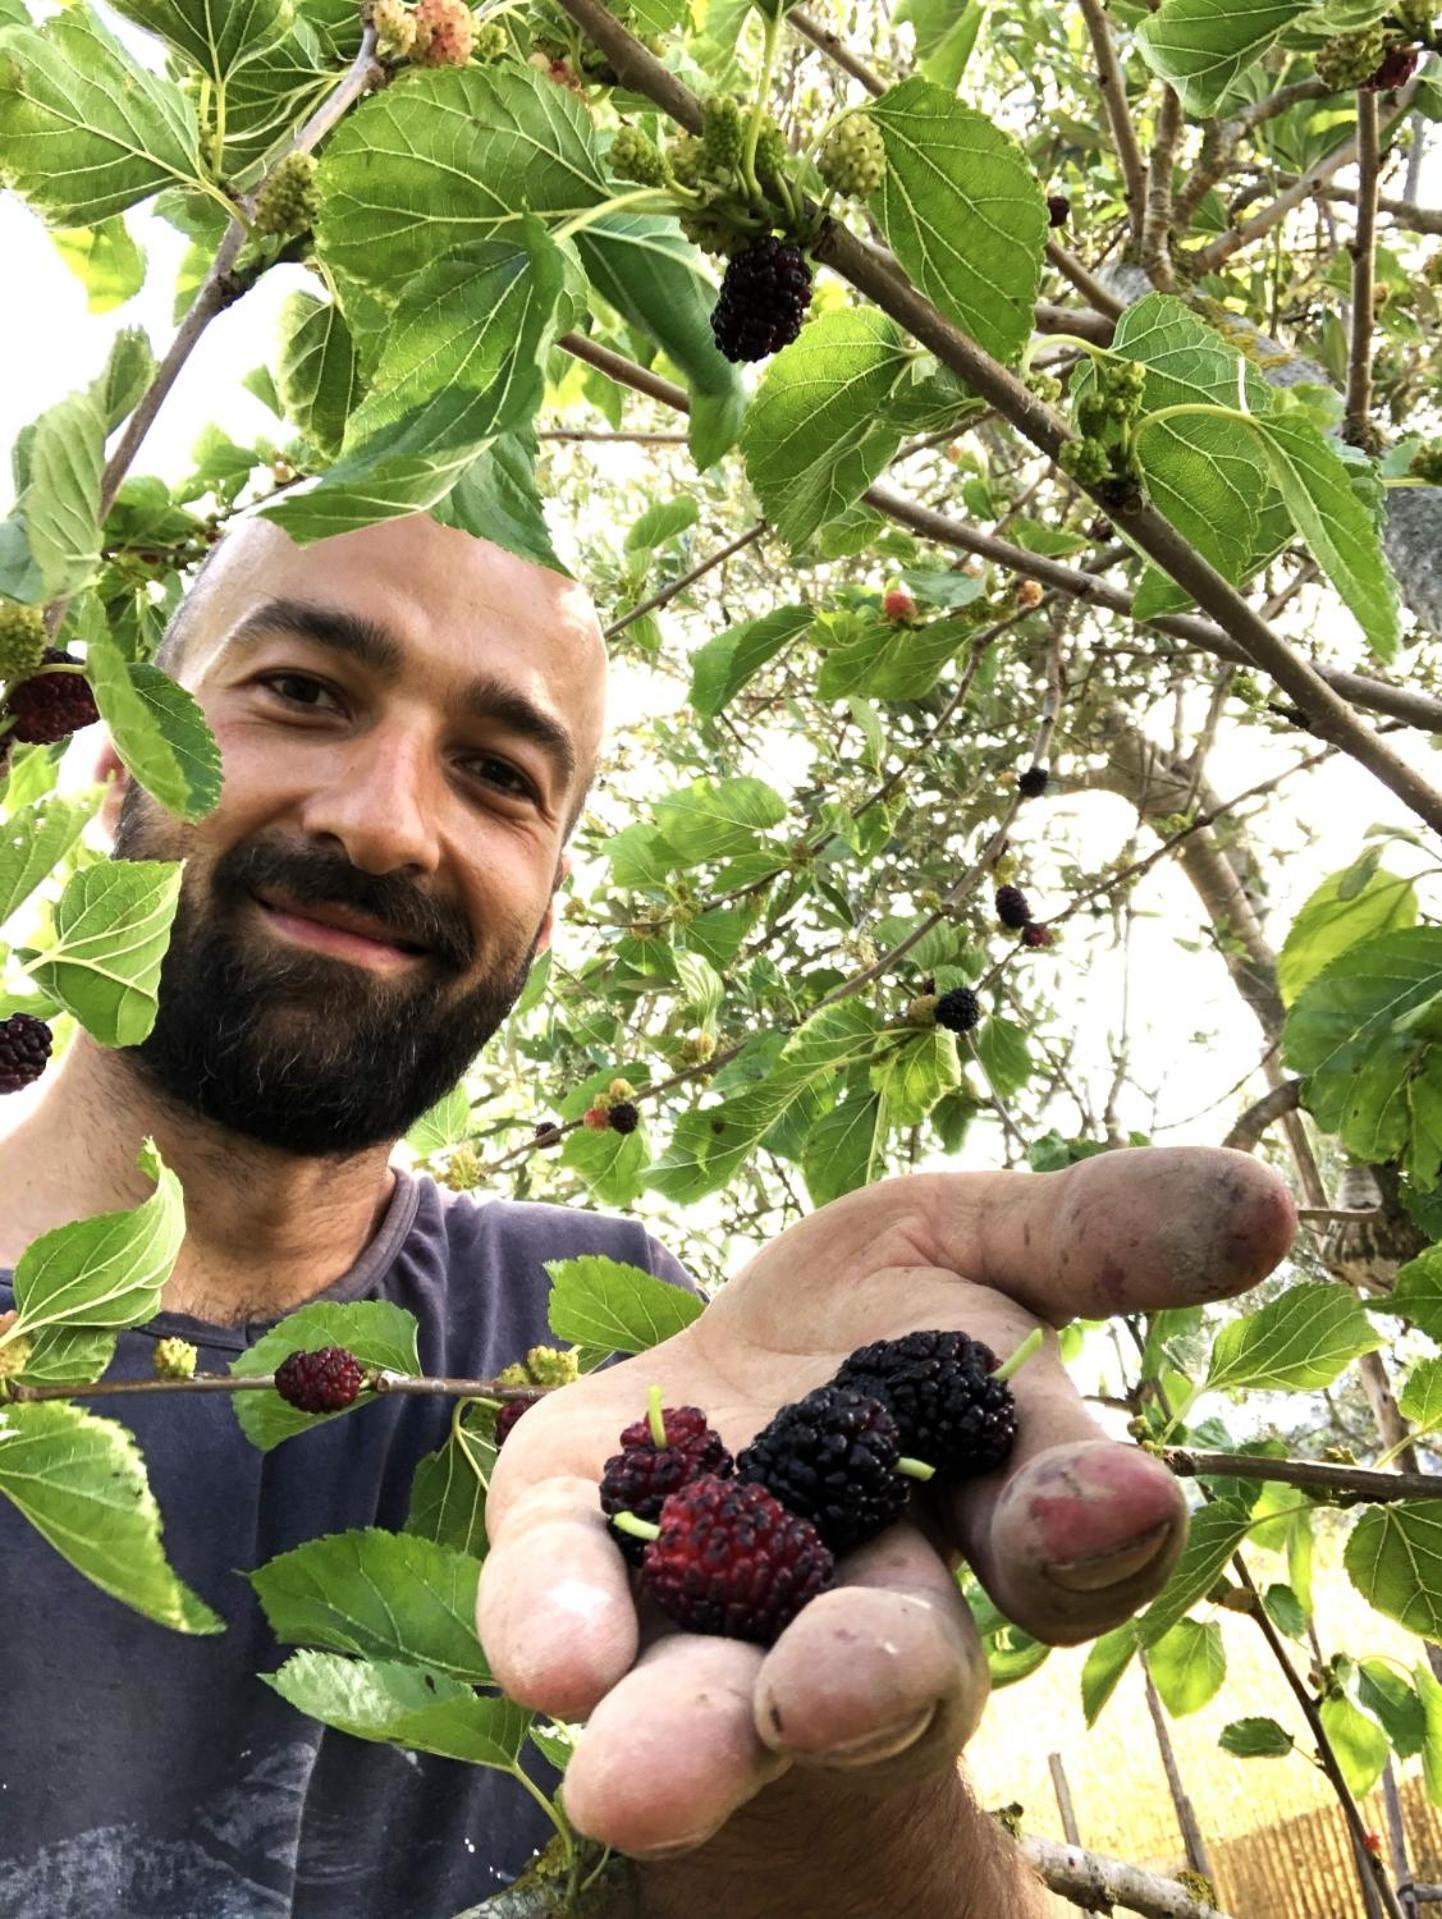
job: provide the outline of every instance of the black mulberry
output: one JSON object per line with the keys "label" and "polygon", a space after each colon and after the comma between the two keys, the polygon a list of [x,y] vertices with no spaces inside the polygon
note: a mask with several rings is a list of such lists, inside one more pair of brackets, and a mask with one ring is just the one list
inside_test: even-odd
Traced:
{"label": "black mulberry", "polygon": [[980,1017],[980,1003],[977,996],[969,987],[956,987],[938,997],[934,1010],[935,1024],[957,1033],[966,1033],[976,1026]]}
{"label": "black mulberry", "polygon": [[995,896],[995,908],[998,919],[1003,926],[1014,931],[1021,931],[1032,919],[1031,909],[1025,895],[1018,886],[1006,885],[998,889]]}
{"label": "black mulberry", "polygon": [[904,1452],[923,1459],[950,1478],[972,1477],[993,1471],[1008,1458],[1018,1430],[1014,1398],[1007,1383],[993,1377],[997,1361],[991,1349],[961,1332],[917,1331],[895,1340],[876,1342],[853,1353],[838,1370],[834,1383],[882,1400],[895,1418]]}
{"label": "black mulberry", "polygon": [[0,1094],[16,1092],[38,1079],[44,1070],[51,1051],[52,1039],[50,1027],[43,1021],[23,1012],[18,1012],[0,1021]]}
{"label": "black mulberry", "polygon": [[798,338],[811,298],[811,272],[800,250],[769,234],[740,251],[729,261],[711,323],[716,345],[731,362],[755,362],[767,357]]}
{"label": "black mulberry", "polygon": [[781,1408],[765,1429],[736,1457],[737,1478],[763,1485],[790,1511],[813,1523],[834,1555],[862,1545],[896,1522],[906,1510],[909,1484],[896,1468],[901,1452],[898,1424],[881,1400],[831,1384]]}
{"label": "black mulberry", "polygon": [[[2,711],[14,720],[13,737],[22,742],[48,745],[98,720],[99,714],[90,685],[79,671],[47,673],[43,671],[10,687]],[[79,663],[62,650],[46,647],[44,662],[78,669]]]}

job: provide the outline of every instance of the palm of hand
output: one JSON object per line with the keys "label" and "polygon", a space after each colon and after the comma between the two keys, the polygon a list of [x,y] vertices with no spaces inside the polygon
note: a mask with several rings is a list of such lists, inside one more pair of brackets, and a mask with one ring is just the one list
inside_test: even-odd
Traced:
{"label": "palm of hand", "polygon": [[1222,1298],[1257,1282],[1285,1252],[1295,1220],[1282,1184],[1243,1155],[1200,1149],[1111,1153],[1055,1175],[923,1175],[884,1182],[819,1210],[766,1246],[686,1331],[639,1357],[587,1377],[526,1415],[498,1460],[487,1513],[492,1545],[480,1588],[479,1630],[497,1680],[513,1698],[559,1718],[588,1722],[567,1775],[566,1807],[580,1829],[640,1857],[700,1844],[792,1763],[922,1771],[949,1764],[977,1724],[986,1696],[986,1665],[952,1570],[962,1553],[1005,1614],[1049,1643],[1084,1641],[1122,1621],[1164,1584],[1185,1539],[1185,1506],[1178,1485],[1156,1458],[1103,1437],[1060,1365],[1053,1340],[1015,1376],[1020,1438],[1006,1468],[972,1484],[913,1495],[911,1518],[838,1563],[837,1588],[810,1603],[771,1649],[678,1631],[642,1600],[600,1514],[596,1484],[623,1427],[642,1417],[653,1382],[667,1405],[698,1405],[734,1452],[784,1405],[825,1382],[856,1347],[923,1327],[961,1329],[1005,1355],[1038,1324]]}

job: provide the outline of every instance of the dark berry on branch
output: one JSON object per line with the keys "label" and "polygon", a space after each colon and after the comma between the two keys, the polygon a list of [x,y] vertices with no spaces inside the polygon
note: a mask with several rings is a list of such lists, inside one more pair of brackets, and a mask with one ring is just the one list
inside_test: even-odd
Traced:
{"label": "dark berry on branch", "polygon": [[277,1368],[274,1379],[275,1389],[286,1402],[302,1412],[318,1415],[339,1412],[355,1402],[364,1382],[364,1372],[356,1358],[344,1348],[333,1346],[313,1351],[290,1354]]}
{"label": "dark berry on branch", "polygon": [[610,1106],[608,1116],[610,1129],[624,1135],[628,1135],[635,1132],[640,1122],[640,1110],[633,1101],[620,1100]]}
{"label": "dark berry on branch", "polygon": [[1005,885],[998,889],[995,896],[995,908],[998,919],[1002,925],[1010,930],[1019,931],[1030,922],[1032,915],[1030,907],[1025,895],[1020,888],[1014,885]]}
{"label": "dark berry on branch", "polygon": [[1050,195],[1047,200],[1049,226],[1054,229],[1063,228],[1067,223],[1071,210],[1070,199],[1062,195]]}
{"label": "dark berry on branch", "polygon": [[1017,783],[1020,794],[1025,798],[1038,797],[1046,791],[1049,781],[1049,770],[1044,766],[1034,764],[1026,769],[1019,775]]}
{"label": "dark berry on branch", "polygon": [[[648,1418],[626,1427],[620,1435],[621,1452],[606,1460],[600,1490],[601,1509],[610,1517],[625,1511],[651,1523],[658,1521],[666,1497],[702,1474],[722,1478],[732,1475],[733,1459],[698,1407],[664,1408],[661,1417],[668,1445],[657,1448]],[[639,1566],[646,1541],[612,1528],[613,1536],[630,1562]]]}
{"label": "dark berry on branch", "polygon": [[799,337],[811,296],[811,272],[800,250],[770,234],[737,252],[729,261],[711,323],[716,345],[731,362],[753,362],[766,358]]}
{"label": "dark berry on branch", "polygon": [[[51,744],[100,718],[91,688],[81,672],[49,673],[41,672],[10,687],[2,712],[14,719],[13,738],[24,743]],[[78,666],[66,652],[48,646],[44,652],[44,662],[57,665]]]}
{"label": "dark berry on branch", "polygon": [[951,989],[937,998],[934,1014],[936,1024],[956,1033],[964,1033],[974,1029],[980,1018],[980,1003],[976,994],[968,987],[962,986]]}
{"label": "dark berry on branch", "polygon": [[52,1039],[50,1027],[43,1021],[23,1012],[17,1012],[0,1021],[0,1094],[16,1092],[38,1079],[44,1070],[51,1051]]}

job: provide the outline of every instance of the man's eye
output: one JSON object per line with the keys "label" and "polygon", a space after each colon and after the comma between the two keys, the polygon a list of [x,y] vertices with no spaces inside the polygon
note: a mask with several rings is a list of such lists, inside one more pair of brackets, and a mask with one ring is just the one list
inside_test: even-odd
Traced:
{"label": "man's eye", "polygon": [[317,709],[323,699],[328,698],[328,689],[318,680],[302,673],[282,672],[263,676],[258,682],[268,690],[273,691],[287,703]]}
{"label": "man's eye", "polygon": [[496,787],[514,797],[528,800],[534,797],[532,786],[528,779],[509,763],[490,756],[485,756],[466,763],[475,776],[487,784]]}

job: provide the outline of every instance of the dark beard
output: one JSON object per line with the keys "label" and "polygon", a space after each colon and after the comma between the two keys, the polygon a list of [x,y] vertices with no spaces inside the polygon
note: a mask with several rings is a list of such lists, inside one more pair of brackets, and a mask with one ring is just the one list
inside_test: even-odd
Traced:
{"label": "dark beard", "polygon": [[[524,953],[512,949],[467,993],[457,998],[455,983],[473,961],[474,936],[461,910],[433,900],[407,879],[363,872],[343,856],[304,846],[247,842],[223,854],[210,875],[205,900],[196,899],[187,874],[162,971],[157,1019],[148,1039],[127,1051],[154,1087],[175,1103],[251,1140],[305,1157],[343,1156],[397,1139],[456,1082],[505,1019],[524,986],[540,933]],[[252,896],[256,887],[280,889],[301,903],[343,905],[365,914],[427,952],[399,983],[326,955],[247,938],[242,918],[259,910]],[[122,806],[114,844],[117,858],[177,858],[152,805],[132,784]]]}

